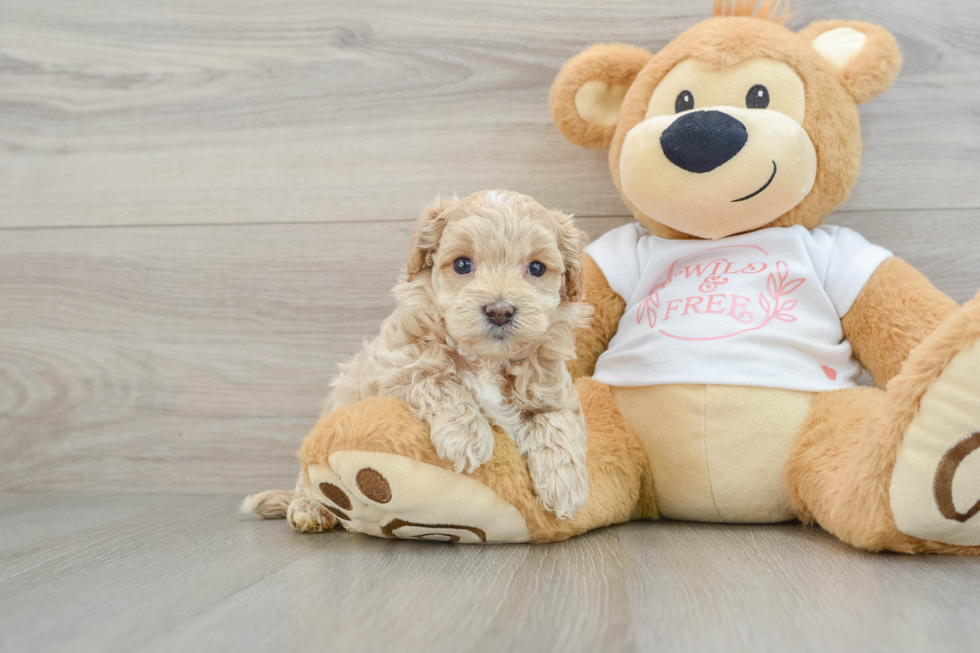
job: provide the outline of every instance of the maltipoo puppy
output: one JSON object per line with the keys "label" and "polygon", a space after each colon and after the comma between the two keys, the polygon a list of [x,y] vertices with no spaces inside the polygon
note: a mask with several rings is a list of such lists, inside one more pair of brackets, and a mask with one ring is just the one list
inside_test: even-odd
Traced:
{"label": "maltipoo puppy", "polygon": [[397,309],[383,322],[380,335],[342,368],[324,408],[327,413],[371,396],[393,396],[405,402],[429,427],[437,454],[452,462],[456,471],[472,471],[493,456],[494,437],[490,423],[496,424],[515,440],[530,469],[540,504],[560,517],[570,517],[588,499],[584,418],[566,364],[575,352],[574,332],[586,319],[585,305],[579,302],[583,284],[580,254],[586,238],[567,215],[546,209],[529,197],[508,191],[483,191],[459,200],[437,201],[421,214],[412,244],[405,281],[396,286]]}
{"label": "maltipoo puppy", "polygon": [[[420,419],[428,423],[436,453],[452,462],[457,472],[472,471],[492,457],[494,445],[493,423],[510,435],[527,462],[540,504],[561,518],[571,517],[587,500],[589,488],[585,462],[586,440],[584,417],[566,363],[575,353],[574,331],[587,321],[590,307],[580,301],[583,285],[580,255],[586,239],[569,216],[543,207],[531,198],[511,191],[482,191],[462,199],[438,200],[419,217],[404,280],[394,288],[398,308],[382,323],[380,335],[341,368],[325,406],[325,413],[372,396],[394,396],[407,404]],[[245,509],[267,516],[283,516],[284,500],[255,496],[246,501]],[[296,495],[289,510],[310,519],[320,512],[310,499]],[[302,530],[321,530],[314,525],[292,524]]]}

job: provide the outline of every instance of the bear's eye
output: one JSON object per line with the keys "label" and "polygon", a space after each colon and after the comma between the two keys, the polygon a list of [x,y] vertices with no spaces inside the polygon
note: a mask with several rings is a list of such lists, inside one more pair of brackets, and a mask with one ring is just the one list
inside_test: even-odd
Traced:
{"label": "bear's eye", "polygon": [[546,272],[546,266],[542,263],[538,261],[534,261],[528,265],[528,273],[535,277],[542,277]]}
{"label": "bear's eye", "polygon": [[692,110],[694,107],[694,99],[693,94],[689,91],[685,90],[680,93],[676,99],[675,104],[675,112],[678,113],[685,111]]}
{"label": "bear's eye", "polygon": [[768,89],[762,85],[754,85],[748,92],[746,96],[746,107],[752,109],[764,109],[768,107],[770,100]]}
{"label": "bear's eye", "polygon": [[466,257],[459,257],[454,261],[453,268],[456,273],[460,275],[466,275],[473,271],[473,264],[470,258]]}

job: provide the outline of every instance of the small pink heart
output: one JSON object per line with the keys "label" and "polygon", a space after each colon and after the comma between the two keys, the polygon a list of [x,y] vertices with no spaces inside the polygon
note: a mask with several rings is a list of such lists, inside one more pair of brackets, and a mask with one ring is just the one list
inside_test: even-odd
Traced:
{"label": "small pink heart", "polygon": [[834,369],[826,365],[821,365],[821,367],[826,376],[832,381],[836,381],[837,377],[837,371]]}

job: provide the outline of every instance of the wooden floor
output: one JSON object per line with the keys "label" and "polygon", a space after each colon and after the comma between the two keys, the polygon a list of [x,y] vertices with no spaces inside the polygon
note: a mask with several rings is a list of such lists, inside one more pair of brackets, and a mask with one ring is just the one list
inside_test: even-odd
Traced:
{"label": "wooden floor", "polygon": [[[335,365],[375,332],[392,305],[389,289],[403,263],[413,218],[435,194],[511,187],[575,215],[593,236],[628,221],[601,152],[579,150],[562,140],[548,116],[548,87],[563,61],[593,42],[623,41],[656,49],[710,13],[711,0],[534,0],[523,2],[464,0],[0,0],[0,651],[431,650],[978,650],[978,561],[864,555],[800,526],[732,527],[666,523],[626,525],[555,546],[469,548],[385,542],[342,534],[301,537],[279,523],[249,521],[234,510],[241,493],[292,484],[297,446],[317,414]],[[960,303],[980,289],[980,14],[976,0],[797,0],[789,27],[800,29],[814,19],[845,18],[881,23],[895,34],[907,58],[894,88],[861,109],[865,150],[862,176],[850,199],[828,222],[849,226],[908,260]]]}
{"label": "wooden floor", "polygon": [[972,559],[865,554],[849,548],[824,533],[794,524],[761,527],[671,523],[637,523],[605,529],[561,544],[473,546],[383,540],[343,533],[304,535],[291,531],[283,521],[260,522],[235,514],[236,498],[218,495],[0,494],[0,651],[126,652],[311,651],[481,652],[486,651],[625,651],[976,651],[980,635],[980,566]]}

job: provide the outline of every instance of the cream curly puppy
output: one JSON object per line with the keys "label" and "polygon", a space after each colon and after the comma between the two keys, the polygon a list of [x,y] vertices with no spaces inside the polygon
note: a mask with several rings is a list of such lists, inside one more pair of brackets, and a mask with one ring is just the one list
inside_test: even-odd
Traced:
{"label": "cream curly puppy", "polygon": [[[398,308],[383,322],[380,335],[340,369],[323,414],[373,396],[393,396],[405,402],[429,427],[437,454],[452,462],[457,472],[471,472],[493,456],[494,439],[491,422],[510,434],[527,463],[540,504],[562,518],[571,517],[588,499],[585,425],[577,394],[564,364],[575,355],[574,331],[587,322],[590,306],[579,302],[583,285],[580,257],[586,238],[567,215],[545,208],[529,197],[508,191],[482,191],[462,199],[438,200],[419,217],[404,280],[394,288]],[[288,507],[291,523],[300,530],[320,530],[333,520],[314,499],[295,493]],[[263,493],[246,499],[245,510],[265,516],[285,517],[286,496]]]}

